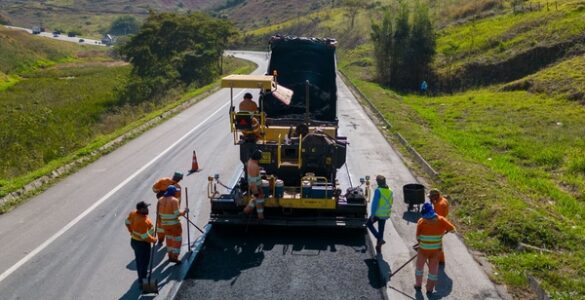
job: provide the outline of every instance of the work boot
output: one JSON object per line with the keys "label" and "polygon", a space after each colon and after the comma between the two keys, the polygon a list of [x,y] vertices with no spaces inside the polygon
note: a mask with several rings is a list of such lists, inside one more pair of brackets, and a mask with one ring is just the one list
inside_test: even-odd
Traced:
{"label": "work boot", "polygon": [[377,240],[377,243],[375,247],[377,253],[381,253],[381,249],[383,244],[385,244],[385,241],[381,240]]}

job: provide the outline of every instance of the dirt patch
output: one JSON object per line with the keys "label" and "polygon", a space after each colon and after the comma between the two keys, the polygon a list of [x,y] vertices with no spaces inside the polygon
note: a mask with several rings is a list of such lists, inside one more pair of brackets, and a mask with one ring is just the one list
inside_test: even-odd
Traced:
{"label": "dirt patch", "polygon": [[502,61],[491,63],[487,63],[475,62],[465,65],[458,73],[448,77],[438,77],[438,85],[443,92],[451,92],[464,89],[514,81],[536,72],[566,57],[585,53],[585,37],[581,37],[554,44],[535,47]]}

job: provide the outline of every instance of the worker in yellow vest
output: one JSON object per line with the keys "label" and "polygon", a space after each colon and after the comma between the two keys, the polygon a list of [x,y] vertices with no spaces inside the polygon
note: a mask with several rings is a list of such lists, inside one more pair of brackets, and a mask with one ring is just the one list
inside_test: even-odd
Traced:
{"label": "worker in yellow vest", "polygon": [[131,246],[134,251],[139,283],[139,287],[142,287],[146,280],[148,266],[150,259],[151,243],[155,243],[157,239],[156,240],[153,224],[148,215],[149,211],[147,207],[151,204],[146,204],[143,200],[136,205],[136,210],[131,212],[125,221],[127,228],[131,235]]}
{"label": "worker in yellow vest", "polygon": [[[368,228],[377,239],[376,248],[377,253],[380,253],[382,245],[385,244],[384,238],[384,231],[386,220],[390,218],[391,210],[393,203],[393,191],[387,186],[385,177],[382,175],[377,175],[376,180],[378,186],[374,192],[371,204],[371,211],[370,216],[366,224]],[[377,222],[378,224],[378,229],[377,231],[373,224]]]}

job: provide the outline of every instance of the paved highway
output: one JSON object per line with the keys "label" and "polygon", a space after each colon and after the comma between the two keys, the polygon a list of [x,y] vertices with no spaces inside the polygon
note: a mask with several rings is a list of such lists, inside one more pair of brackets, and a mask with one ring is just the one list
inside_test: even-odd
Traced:
{"label": "paved highway", "polygon": [[[64,34],[58,34],[56,35],[50,32],[42,32],[37,35],[39,36],[54,39],[62,41],[70,42],[83,45],[106,46],[108,46],[103,44],[98,40],[90,39],[78,36],[76,37],[68,37],[66,33]],[[25,31],[32,34],[32,29],[10,26],[4,26],[7,28]]]}
{"label": "paved highway", "polygon": [[[144,200],[154,204],[156,200],[150,189],[153,182],[161,176],[171,176],[174,171],[185,171],[190,168],[192,151],[197,150],[201,171],[185,177],[181,184],[189,188],[189,206],[197,216],[195,222],[202,227],[207,221],[209,205],[205,196],[208,175],[219,173],[226,181],[233,175],[235,166],[239,166],[238,149],[232,143],[228,119],[229,90],[222,90],[72,175],[0,218],[0,299],[135,299],[139,297],[134,263],[124,219],[138,201]],[[264,258],[246,267],[252,276],[260,276],[264,270],[275,270],[275,262],[287,266],[303,280],[286,281],[292,284],[302,284],[288,291],[311,289],[321,286],[315,272],[323,271],[332,276],[330,280],[344,282],[349,271],[352,279],[345,284],[338,283],[327,293],[313,294],[320,298],[353,298],[361,293],[381,297],[376,275],[371,274],[373,259],[365,235],[361,234],[325,241],[311,234],[307,241],[295,234],[281,236],[267,233],[266,237],[256,235],[251,242],[265,245],[256,249]],[[404,215],[401,186],[416,180],[392,148],[388,145],[343,83],[339,81],[339,113],[342,133],[348,136],[350,143],[348,155],[349,169],[355,180],[364,175],[386,174],[391,187],[396,191],[395,211],[392,216],[393,227],[389,223],[384,254],[375,261],[385,272],[403,263],[411,254],[408,249],[415,242],[413,217]],[[443,286],[439,290],[439,297],[449,299],[499,299],[497,291],[457,238],[453,234],[446,239],[447,267],[440,275]],[[162,286],[160,298],[165,299],[173,292],[188,268],[188,264],[176,265],[166,262],[163,247],[157,250],[155,273]],[[422,299],[413,290],[414,266],[410,265],[389,281],[387,292],[390,299]],[[204,272],[195,268],[190,277],[205,276],[212,278],[204,283],[186,283],[213,291],[220,286],[235,289],[230,283],[238,276]],[[266,69],[266,53],[238,52],[238,56],[256,62],[260,67],[254,72],[261,75]],[[204,265],[224,257],[206,246],[195,266]],[[323,249],[323,262],[312,268],[308,261],[322,261],[309,257],[318,249]],[[230,291],[245,299],[259,295],[253,288],[250,293],[242,289]],[[264,280],[266,285],[283,283],[282,278],[263,276],[252,280]],[[289,294],[279,295],[277,288],[270,298],[287,299]],[[247,243],[236,236],[227,243]],[[240,99],[244,91],[236,90],[235,98]],[[219,238],[213,231],[207,241]],[[335,245],[336,252],[329,246],[324,250],[323,245]],[[191,230],[192,238],[201,235]],[[187,243],[185,230],[183,252]],[[310,247],[294,247],[307,243]],[[303,287],[308,282],[315,284]]]}

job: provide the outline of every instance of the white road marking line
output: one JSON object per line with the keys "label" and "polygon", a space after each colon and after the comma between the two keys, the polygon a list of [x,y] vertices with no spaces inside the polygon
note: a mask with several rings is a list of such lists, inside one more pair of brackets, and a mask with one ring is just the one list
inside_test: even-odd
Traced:
{"label": "white road marking line", "polygon": [[[202,122],[192,129],[182,137],[133,174],[109,192],[78,216],[66,225],[60,230],[36,248],[15,264],[0,275],[0,282],[1,282],[10,275],[47,247],[58,238],[70,229],[105,201],[129,182],[176,146],[213,117],[230,103],[226,103],[209,116]],[[236,94],[234,98],[238,98],[242,91]]]}

